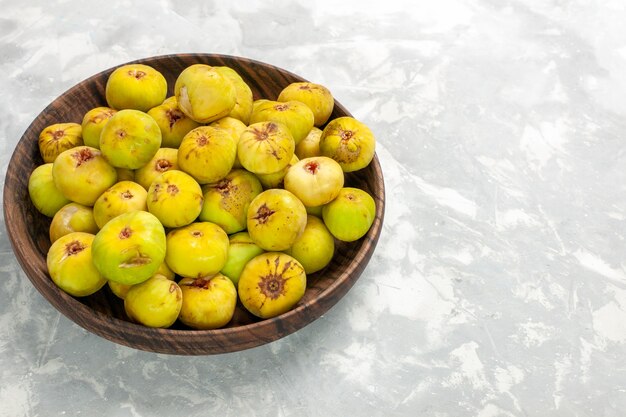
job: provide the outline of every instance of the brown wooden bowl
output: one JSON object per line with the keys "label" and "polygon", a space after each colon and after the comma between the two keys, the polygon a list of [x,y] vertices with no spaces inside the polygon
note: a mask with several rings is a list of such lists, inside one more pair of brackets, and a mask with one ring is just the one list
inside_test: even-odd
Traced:
{"label": "brown wooden bowl", "polygon": [[[112,68],[88,78],[67,91],[45,108],[36,118],[21,137],[11,158],[5,179],[4,194],[4,210],[5,222],[16,257],[34,286],[52,305],[70,319],[87,330],[116,343],[151,352],[186,355],[199,355],[232,352],[254,347],[276,340],[300,329],[319,317],[340,300],[358,279],[372,255],[382,228],[385,200],[383,176],[377,157],[366,169],[346,175],[346,184],[364,189],[374,197],[377,204],[376,219],[366,236],[356,242],[348,243],[337,242],[336,253],[330,265],[322,271],[307,276],[307,289],[303,298],[292,310],[272,319],[261,320],[248,313],[239,304],[231,322],[224,328],[213,330],[195,330],[187,328],[178,322],[170,329],[153,329],[131,322],[124,312],[123,303],[106,287],[89,297],[75,298],[60,290],[49,277],[46,266],[46,255],[50,245],[48,230],[51,220],[38,212],[30,201],[27,188],[29,175],[42,161],[38,148],[38,135],[47,125],[63,122],[81,123],[84,113],[93,108],[105,104],[105,85]],[[173,87],[178,74],[189,65],[197,63],[231,67],[241,75],[251,88],[255,98],[276,99],[280,91],[291,82],[304,81],[301,77],[277,67],[256,61],[232,56],[208,54],[180,54],[155,57],[134,61],[152,66],[161,72],[168,81],[169,95],[173,95]],[[340,103],[336,102],[331,118],[351,115]]]}

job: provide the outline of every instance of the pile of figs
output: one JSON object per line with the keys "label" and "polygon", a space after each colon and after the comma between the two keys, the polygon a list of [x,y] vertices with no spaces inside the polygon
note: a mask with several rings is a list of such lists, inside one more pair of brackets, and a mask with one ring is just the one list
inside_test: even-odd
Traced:
{"label": "pile of figs", "polygon": [[49,232],[51,243],[46,262],[52,282],[75,298],[91,295],[106,285],[123,301],[128,318],[145,326],[167,328],[177,321],[196,329],[215,329],[229,324],[239,299],[244,308],[259,318],[274,317],[294,308],[307,289],[307,275],[324,269],[333,258],[336,240],[352,242],[364,237],[375,219],[375,200],[364,190],[344,186],[344,173],[366,168],[374,157],[375,139],[369,127],[349,116],[329,120],[335,102],[329,90],[319,84],[299,82],[286,85],[276,100],[254,99],[252,91],[241,76],[231,68],[196,64],[183,69],[175,83],[175,95],[167,98],[167,81],[159,71],[147,65],[132,64],[119,67],[110,74],[106,86],[106,105],[86,112],[82,123],[59,123],[46,127],[39,136],[39,147],[44,163],[33,170],[27,187],[33,204],[43,214],[52,218]]}

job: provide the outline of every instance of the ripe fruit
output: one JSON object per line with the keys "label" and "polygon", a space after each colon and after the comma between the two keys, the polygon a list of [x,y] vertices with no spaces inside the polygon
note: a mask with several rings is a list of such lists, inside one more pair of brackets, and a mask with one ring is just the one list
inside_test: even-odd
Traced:
{"label": "ripe fruit", "polygon": [[323,205],[331,201],[338,195],[344,184],[344,174],[339,164],[330,158],[321,156],[323,157],[316,157],[306,158],[293,165],[288,171],[284,179],[284,185],[285,189],[291,192],[299,198],[306,207],[313,207]]}
{"label": "ripe fruit", "polygon": [[202,126],[193,130],[186,135],[180,145],[178,152],[178,165],[181,170],[186,172],[192,176],[199,184],[206,184],[218,181],[226,176],[232,168],[234,163],[237,151],[237,145],[229,133],[223,129],[207,126]]}
{"label": "ripe fruit", "polygon": [[110,164],[119,168],[137,169],[145,165],[155,155],[161,144],[161,132],[155,120],[145,113],[137,110],[126,109],[118,112],[111,117],[102,130],[100,138],[100,150]]}
{"label": "ripe fruit", "polygon": [[92,208],[75,203],[69,203],[61,208],[54,216],[51,222],[49,232],[51,243],[63,236],[73,232],[83,232],[92,234],[96,234],[99,229],[94,219]]}
{"label": "ripe fruit", "polygon": [[256,175],[259,180],[265,189],[276,188],[284,188],[284,178],[291,166],[295,164],[299,161],[298,157],[294,154],[291,159],[288,165],[279,171],[275,173],[265,174],[258,174]]}
{"label": "ripe fruit", "polygon": [[223,228],[226,233],[231,234],[246,229],[247,223],[247,210],[252,200],[263,191],[262,187],[258,179],[251,173],[241,169],[237,169],[232,171],[224,178],[218,182],[204,186],[204,202],[198,218],[202,221],[212,222]]}
{"label": "ripe fruit", "polygon": [[50,276],[55,284],[64,291],[71,295],[78,297],[90,295],[96,292],[106,284],[106,280],[94,266],[92,260],[92,247],[94,239],[94,235],[81,232],[74,232],[61,237],[52,244],[47,255],[47,266]]}
{"label": "ripe fruit", "polygon": [[29,178],[28,187],[29,196],[33,204],[37,210],[48,217],[52,217],[64,206],[70,202],[56,186],[52,175],[53,163],[47,163],[39,166],[33,170]]}
{"label": "ripe fruit", "polygon": [[163,173],[170,170],[178,170],[178,150],[176,149],[163,147],[158,150],[150,161],[149,161],[142,167],[135,171],[135,181],[147,190],[155,179]]}
{"label": "ripe fruit", "polygon": [[165,257],[166,243],[165,232],[162,225],[154,215],[144,211],[136,211],[125,213],[109,221],[97,234],[93,243],[93,262],[100,273],[108,279],[122,284],[133,285],[144,281],[155,274]]}
{"label": "ripe fruit", "polygon": [[81,126],[76,123],[59,123],[48,126],[40,133],[38,143],[41,155],[45,163],[52,163],[61,152],[74,147],[83,145],[82,132]]}
{"label": "ripe fruit", "polygon": [[270,121],[284,124],[289,130],[292,135],[296,145],[303,140],[313,127],[314,119],[312,111],[303,103],[296,101],[290,101],[282,103],[275,101],[268,101],[260,104],[254,109],[250,118],[250,124],[266,121]]}
{"label": "ripe fruit", "polygon": [[65,197],[73,201],[86,206],[92,206],[100,195],[117,181],[117,171],[104,158],[100,150],[86,146],[80,146],[63,152],[56,159],[52,168],[52,173],[56,187],[60,190]]}
{"label": "ripe fruit", "polygon": [[246,309],[253,314],[261,318],[268,318],[277,316],[291,309],[304,295],[306,288],[306,274],[301,264],[291,256],[282,253],[270,252],[258,256],[249,261],[241,274],[238,285],[239,298]]}
{"label": "ripe fruit", "polygon": [[374,156],[375,150],[375,139],[373,133],[366,125],[351,117],[340,117],[329,122],[323,131],[320,140],[320,148],[322,155],[332,158],[340,164],[344,172],[351,172],[364,168],[370,163]]}
{"label": "ripe fruit", "polygon": [[100,149],[99,148],[100,135],[104,126],[108,121],[117,111],[109,107],[97,107],[90,110],[84,115],[82,122],[82,134],[84,145]]}
{"label": "ripe fruit", "polygon": [[241,133],[237,149],[237,154],[242,165],[247,170],[256,174],[268,174],[277,172],[286,167],[289,163],[294,153],[295,144],[292,136],[287,127],[281,123],[269,122],[259,122],[251,125]]}
{"label": "ripe fruit", "polygon": [[285,253],[289,254],[299,261],[307,274],[311,274],[320,270],[327,266],[330,262],[334,254],[334,239],[332,235],[324,224],[322,220],[312,215],[308,215],[305,229],[303,233]]}
{"label": "ripe fruit", "polygon": [[176,170],[167,171],[156,178],[150,186],[148,193],[147,201],[148,211],[156,216],[163,225],[171,228],[183,226],[191,223],[197,218],[202,208],[203,202],[203,197],[200,185],[190,176],[184,172]]}
{"label": "ripe fruit", "polygon": [[250,116],[252,112],[253,95],[250,88],[236,71],[228,67],[221,66],[219,67],[212,67],[224,77],[231,81],[235,89],[236,102],[233,108],[228,115],[241,121],[245,124],[249,124]]}
{"label": "ripe fruit", "polygon": [[330,91],[322,85],[308,82],[295,82],[284,88],[279,95],[277,101],[284,102],[295,100],[303,103],[309,107],[312,111],[314,116],[314,126],[321,126],[328,120],[332,112],[334,105],[334,99]]}
{"label": "ripe fruit", "polygon": [[218,226],[209,222],[198,222],[170,231],[167,236],[166,263],[175,273],[184,277],[191,277],[212,276],[222,269],[226,261],[228,254],[229,240],[227,234]]}
{"label": "ripe fruit", "polygon": [[226,277],[221,274],[217,274],[211,277],[187,278],[183,278],[179,283],[183,296],[183,301],[181,310],[179,316],[180,321],[190,327],[198,329],[215,329],[225,326],[233,317],[237,300],[237,292],[233,283]]}
{"label": "ripe fruit", "polygon": [[297,197],[288,191],[281,189],[271,189],[260,193],[251,203],[247,213],[248,231],[253,241],[262,248],[269,251],[278,251],[288,249],[302,233],[306,225],[306,209]]}
{"label": "ripe fruit", "polygon": [[[108,285],[112,292],[119,298],[124,299],[130,289],[133,285],[122,284],[114,281],[109,280]],[[154,276],[162,276],[166,278],[171,281],[174,281],[175,275],[167,266],[164,261],[158,269]]]}
{"label": "ripe fruit", "polygon": [[125,310],[129,318],[146,326],[156,328],[168,328],[175,322],[182,307],[182,292],[179,286],[174,282],[169,280],[165,277],[157,274],[142,283],[132,286],[128,291],[124,299],[124,304]]}
{"label": "ripe fruit", "polygon": [[110,107],[118,110],[125,109],[133,109],[145,112],[163,102],[167,93],[167,83],[163,75],[158,71],[150,66],[139,64],[130,64],[119,67],[112,72],[107,81],[105,92],[107,102]]}
{"label": "ripe fruit", "polygon": [[147,191],[138,184],[130,181],[122,181],[115,184],[104,192],[101,195],[96,201],[93,208],[93,214],[95,221],[99,228],[102,228],[107,222],[121,214],[133,211],[140,210],[147,211],[146,198],[147,200]]}
{"label": "ripe fruit", "polygon": [[[210,124],[211,127],[221,128],[225,130],[230,134],[234,141],[237,146],[242,132],[248,127],[241,120],[228,116],[215,121]],[[232,168],[241,168],[242,166],[237,155],[236,155],[234,163]]]}
{"label": "ripe fruit", "polygon": [[295,152],[299,159],[303,159],[308,157],[319,156],[321,155],[320,147],[319,144],[322,132],[323,131],[318,128],[314,126],[304,139],[296,145]]}
{"label": "ripe fruit", "polygon": [[226,263],[220,272],[229,278],[236,286],[238,283],[240,275],[248,261],[264,252],[265,251],[254,243],[247,232],[240,232],[229,237],[229,246],[228,255]]}
{"label": "ripe fruit", "polygon": [[189,117],[199,123],[208,123],[228,115],[236,104],[236,90],[231,81],[210,66],[202,64],[196,64],[188,67],[179,74],[175,84],[175,93],[180,110]]}
{"label": "ripe fruit", "polygon": [[376,213],[375,201],[368,193],[362,190],[355,188],[346,187],[341,190],[339,194],[334,200],[323,207],[322,212],[324,222],[333,236],[339,240],[349,242],[355,241],[359,239],[367,233],[373,223]]}
{"label": "ripe fruit", "polygon": [[168,98],[161,104],[152,108],[147,112],[157,123],[161,131],[162,137],[162,142],[160,146],[170,148],[178,148],[184,136],[190,131],[199,126],[199,124],[185,115],[178,107],[176,97],[173,96]]}

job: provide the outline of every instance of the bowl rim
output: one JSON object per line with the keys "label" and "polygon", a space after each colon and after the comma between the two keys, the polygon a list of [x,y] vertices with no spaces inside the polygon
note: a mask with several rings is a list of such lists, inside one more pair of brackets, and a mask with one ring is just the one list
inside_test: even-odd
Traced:
{"label": "bowl rim", "polygon": [[[17,233],[16,226],[23,218],[18,210],[8,210],[14,205],[11,187],[15,182],[15,167],[17,163],[18,151],[27,137],[34,133],[36,121],[50,111],[56,101],[95,82],[120,66],[136,63],[148,64],[174,59],[232,60],[254,66],[259,66],[285,73],[292,77],[305,81],[303,77],[274,65],[248,58],[231,55],[202,53],[185,53],[153,56],[129,61],[99,72],[77,83],[55,98],[35,117],[17,142],[7,168],[3,190],[3,211],[6,228],[12,248],[21,267],[40,294],[60,312],[72,321],[90,332],[110,341],[140,350],[177,355],[202,355],[234,352],[262,345],[284,337],[306,326],[324,314],[338,302],[356,282],[371,258],[381,233],[385,209],[385,185],[381,167],[376,153],[369,166],[373,171],[378,188],[373,196],[376,202],[376,217],[362,244],[346,269],[314,298],[303,303],[299,303],[292,309],[276,317],[237,326],[209,330],[152,328],[120,319],[96,310],[58,288],[49,277],[47,271],[42,271],[28,261],[29,252],[33,252],[32,241]],[[197,345],[211,336],[226,336],[230,339],[245,341],[238,345],[229,344],[225,346],[219,343],[209,349]],[[335,100],[335,108],[349,116],[353,116],[342,104]],[[256,343],[246,342],[246,335],[255,335]],[[158,343],[149,343],[152,337],[159,337]],[[306,314],[316,305],[316,314]],[[128,342],[129,336],[135,336],[135,343]],[[168,339],[167,348],[163,345],[164,339]],[[136,344],[136,339],[141,339],[142,343]],[[173,350],[184,347],[185,351]],[[99,320],[89,319],[92,315]]]}

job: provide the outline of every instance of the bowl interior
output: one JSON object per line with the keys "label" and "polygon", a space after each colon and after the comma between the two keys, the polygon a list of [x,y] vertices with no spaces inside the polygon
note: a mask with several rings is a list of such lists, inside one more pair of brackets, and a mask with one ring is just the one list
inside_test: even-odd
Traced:
{"label": "bowl interior", "polygon": [[[39,114],[18,142],[7,171],[4,190],[4,212],[7,229],[17,258],[32,283],[47,300],[70,319],[86,329],[111,341],[144,350],[175,354],[209,354],[235,351],[252,347],[275,340],[297,330],[319,317],[340,299],[356,281],[370,259],[381,231],[384,209],[384,186],[382,172],[377,158],[365,169],[346,175],[346,185],[365,189],[376,199],[378,216],[368,234],[357,242],[347,243],[336,241],[336,252],[331,264],[323,270],[307,277],[307,292],[293,310],[272,319],[261,320],[249,314],[239,303],[232,321],[225,328],[214,330],[192,330],[177,322],[171,329],[152,329],[130,322],[124,311],[123,302],[114,295],[107,286],[92,296],[75,298],[58,289],[47,275],[46,255],[50,245],[48,231],[51,220],[38,212],[31,203],[27,188],[29,174],[42,162],[37,143],[39,134],[47,125],[63,122],[81,123],[84,113],[95,107],[105,105],[105,85],[112,68],[93,76],[78,84],[56,99]],[[292,73],[264,63],[232,56],[204,54],[182,54],[156,57],[135,61],[153,66],[164,75],[168,83],[168,96],[173,95],[173,87],[177,76],[187,66],[197,63],[230,67],[237,71],[252,89],[255,99],[262,98],[274,100],[282,89],[290,83],[305,80]],[[336,102],[331,119],[351,115],[340,103]]]}

